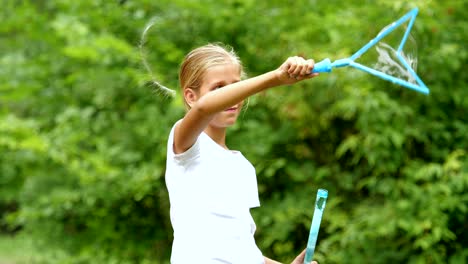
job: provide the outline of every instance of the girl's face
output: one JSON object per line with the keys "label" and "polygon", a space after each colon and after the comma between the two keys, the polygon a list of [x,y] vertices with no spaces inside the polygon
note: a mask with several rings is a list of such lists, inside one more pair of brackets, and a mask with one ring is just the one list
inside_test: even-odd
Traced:
{"label": "girl's face", "polygon": [[[223,86],[237,82],[241,80],[241,74],[239,65],[228,63],[229,64],[220,65],[211,67],[206,70],[199,92],[199,98],[208,93],[217,89],[222,89]],[[241,110],[243,101],[236,105],[232,106],[217,114],[215,116],[210,123],[210,127],[211,126],[218,128],[224,128],[228,127],[232,125],[236,122],[238,116]]]}

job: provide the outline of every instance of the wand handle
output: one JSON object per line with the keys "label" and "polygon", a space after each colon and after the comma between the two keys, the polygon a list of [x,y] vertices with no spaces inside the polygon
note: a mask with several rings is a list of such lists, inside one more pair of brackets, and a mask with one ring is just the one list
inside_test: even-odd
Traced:
{"label": "wand handle", "polygon": [[313,67],[312,73],[330,72],[331,72],[332,68],[332,64],[330,59],[328,58],[327,58],[323,60],[314,64],[314,69]]}
{"label": "wand handle", "polygon": [[328,191],[324,189],[319,189],[317,193],[314,213],[311,225],[307,246],[306,250],[306,254],[304,260],[304,264],[310,264],[313,258],[314,253],[318,235],[323,212],[324,211],[328,195]]}

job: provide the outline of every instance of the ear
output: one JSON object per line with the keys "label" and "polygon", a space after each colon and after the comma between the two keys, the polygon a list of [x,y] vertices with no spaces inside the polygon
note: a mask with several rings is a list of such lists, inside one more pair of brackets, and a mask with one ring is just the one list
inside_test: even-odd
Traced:
{"label": "ear", "polygon": [[190,107],[190,109],[197,100],[198,100],[198,96],[196,92],[192,89],[191,88],[188,88],[184,89],[184,98],[187,103]]}

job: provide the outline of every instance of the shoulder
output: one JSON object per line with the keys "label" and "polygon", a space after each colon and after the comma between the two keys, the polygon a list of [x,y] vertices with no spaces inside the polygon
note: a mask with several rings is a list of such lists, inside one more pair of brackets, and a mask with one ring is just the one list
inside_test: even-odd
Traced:
{"label": "shoulder", "polygon": [[173,126],[169,134],[167,145],[167,157],[168,161],[173,159],[176,163],[181,164],[188,162],[198,157],[199,157],[200,151],[200,147],[203,143],[199,142],[205,140],[200,140],[200,138],[204,138],[200,135],[195,142],[190,148],[185,151],[181,153],[175,153],[174,148],[174,134],[177,127],[180,124],[181,120],[178,120]]}

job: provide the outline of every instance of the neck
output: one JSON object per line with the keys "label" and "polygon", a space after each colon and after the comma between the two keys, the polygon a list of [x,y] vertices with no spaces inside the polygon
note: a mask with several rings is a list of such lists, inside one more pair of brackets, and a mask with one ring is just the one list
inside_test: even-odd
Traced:
{"label": "neck", "polygon": [[228,149],[225,143],[226,137],[226,128],[222,128],[210,126],[208,126],[204,131],[210,138],[222,147],[226,149]]}

